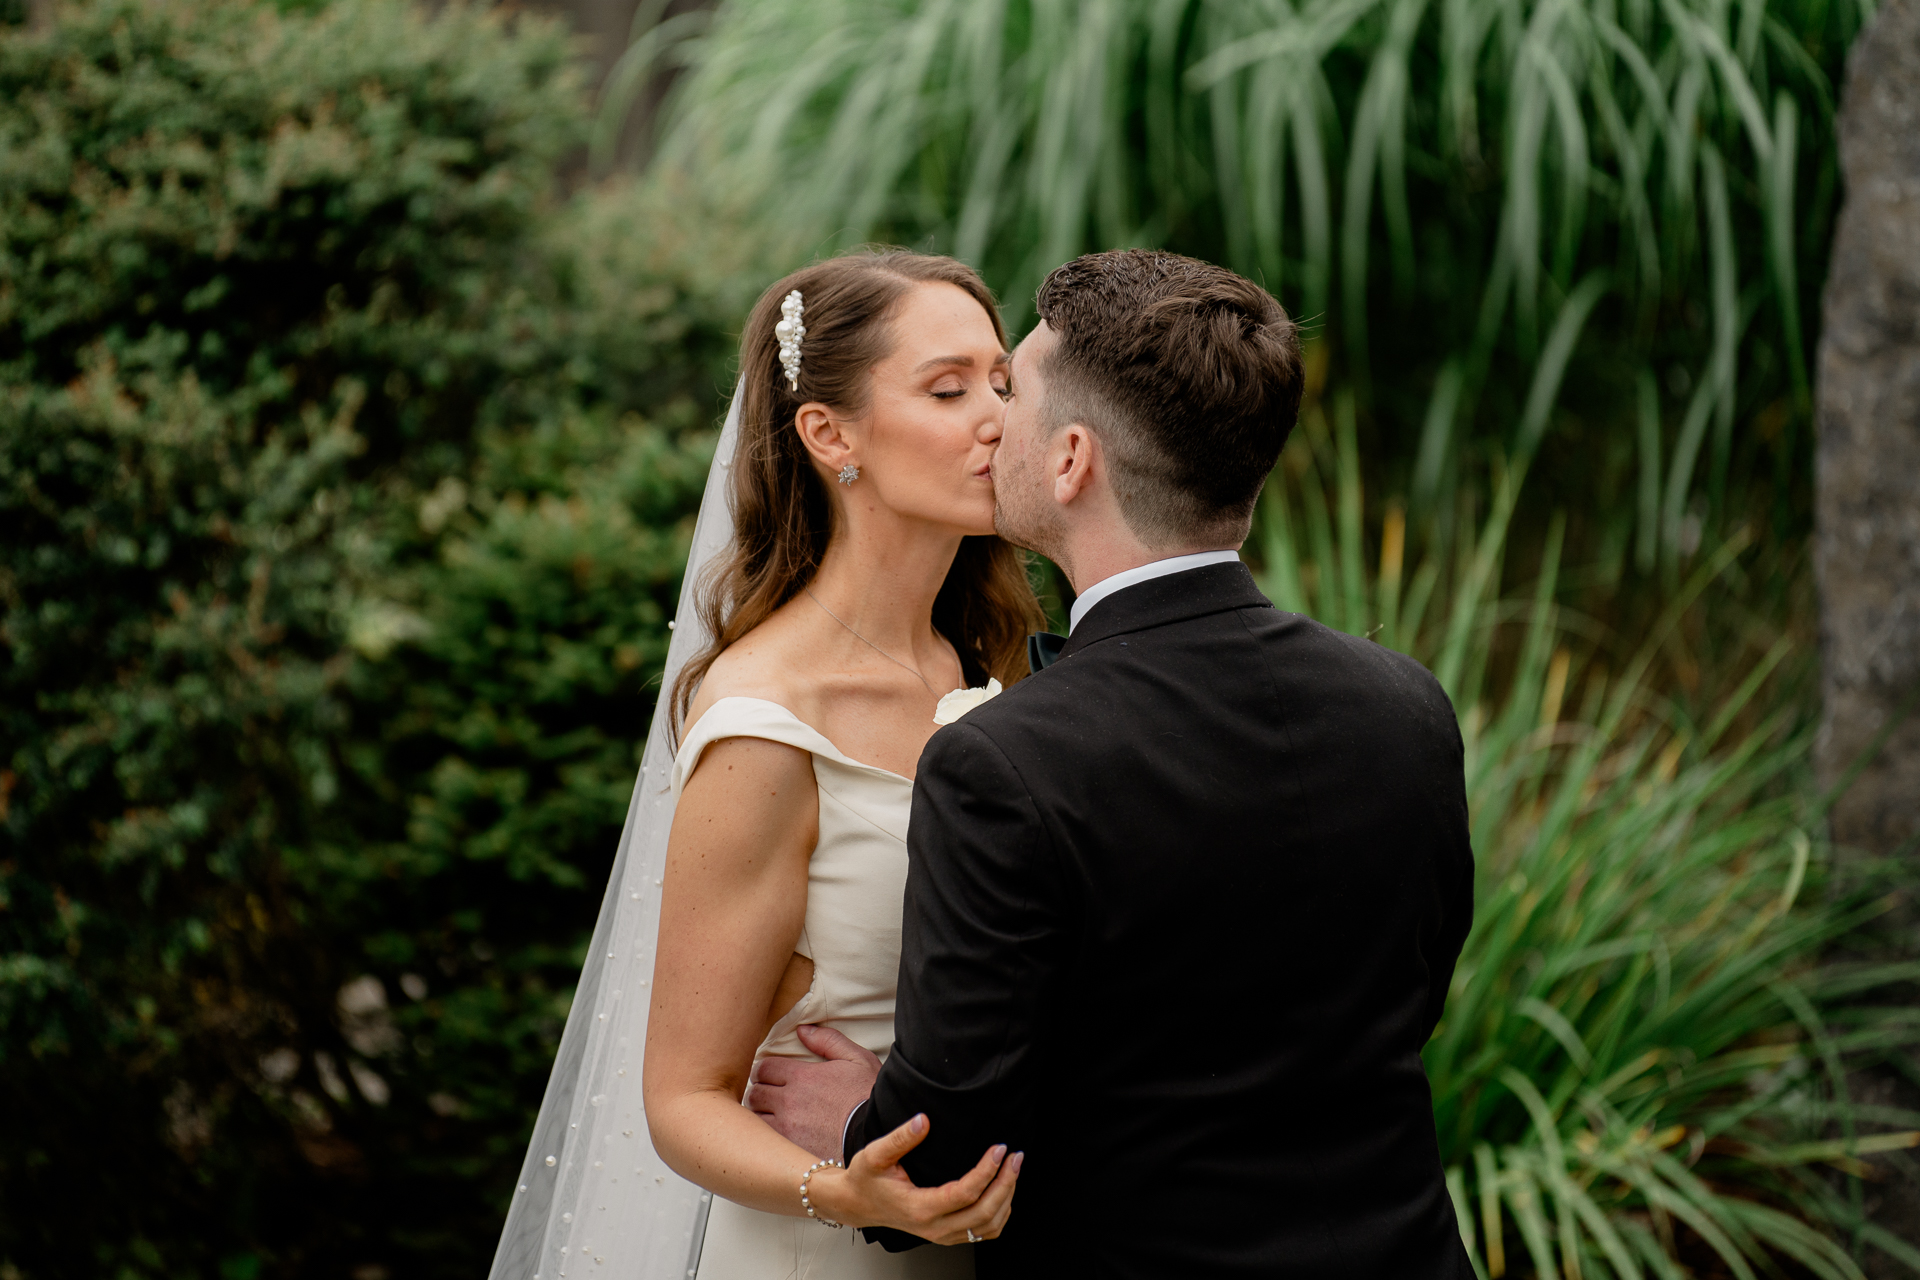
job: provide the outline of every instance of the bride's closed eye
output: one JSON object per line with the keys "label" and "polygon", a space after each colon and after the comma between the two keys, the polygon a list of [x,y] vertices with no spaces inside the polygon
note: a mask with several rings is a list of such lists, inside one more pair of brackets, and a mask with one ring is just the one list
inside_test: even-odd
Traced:
{"label": "bride's closed eye", "polygon": [[[970,389],[963,387],[956,389],[948,389],[936,390],[930,393],[933,398],[944,400],[954,400],[965,397]],[[1004,400],[1010,396],[1010,389],[1000,386],[994,386],[990,389]]]}

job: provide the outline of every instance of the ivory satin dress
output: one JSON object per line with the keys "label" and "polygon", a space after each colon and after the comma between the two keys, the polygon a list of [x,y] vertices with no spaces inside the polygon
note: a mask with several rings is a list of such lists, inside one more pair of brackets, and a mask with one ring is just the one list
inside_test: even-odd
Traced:
{"label": "ivory satin dress", "polygon": [[[671,781],[676,800],[709,744],[727,737],[753,737],[782,743],[810,752],[819,793],[818,842],[810,859],[807,906],[797,951],[815,964],[810,990],[772,1028],[756,1052],[755,1063],[770,1055],[818,1061],[800,1042],[795,1029],[804,1023],[831,1026],[884,1060],[891,1050],[907,856],[906,839],[914,784],[901,775],[848,758],[823,736],[776,702],[730,696],[716,701],[691,728],[675,756]],[[834,1230],[811,1220],[751,1210],[714,1196],[697,1267],[697,1280],[972,1280],[972,1246],[926,1246],[891,1254],[849,1229]]]}

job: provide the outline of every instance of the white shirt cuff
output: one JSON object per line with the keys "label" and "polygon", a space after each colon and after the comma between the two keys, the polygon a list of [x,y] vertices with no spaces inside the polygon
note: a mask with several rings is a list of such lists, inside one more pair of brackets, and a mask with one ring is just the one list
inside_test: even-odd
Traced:
{"label": "white shirt cuff", "polygon": [[843,1124],[842,1140],[840,1145],[840,1149],[843,1160],[850,1160],[847,1150],[847,1143],[851,1125],[853,1119],[866,1104],[868,1100],[863,1098],[849,1112]]}

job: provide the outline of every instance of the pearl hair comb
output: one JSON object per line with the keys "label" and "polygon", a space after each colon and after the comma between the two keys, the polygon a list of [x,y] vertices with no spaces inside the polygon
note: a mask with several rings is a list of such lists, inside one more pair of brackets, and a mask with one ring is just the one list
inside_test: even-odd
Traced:
{"label": "pearl hair comb", "polygon": [[779,345],[779,359],[789,381],[791,389],[797,392],[801,358],[801,343],[806,331],[802,323],[803,301],[801,292],[795,289],[787,295],[781,304],[782,320],[776,324],[774,332]]}

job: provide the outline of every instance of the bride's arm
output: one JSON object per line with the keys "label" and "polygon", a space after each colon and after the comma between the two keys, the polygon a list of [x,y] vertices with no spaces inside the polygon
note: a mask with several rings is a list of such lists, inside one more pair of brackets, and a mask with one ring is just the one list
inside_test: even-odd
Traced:
{"label": "bride's arm", "polygon": [[[714,742],[682,789],[670,831],[643,1083],[650,1132],[657,1152],[677,1173],[739,1204],[777,1214],[801,1216],[798,1182],[815,1159],[740,1104],[755,1050],[780,1011],[772,1007],[804,922],[809,857],[817,839],[818,793],[808,753],[782,744],[743,736]],[[845,1173],[826,1171],[813,1177],[814,1201],[824,1214],[852,1226],[891,1225],[937,1241],[992,1237],[1004,1222],[1019,1164],[996,1148],[967,1176],[943,1187],[916,1189],[897,1168],[898,1158],[924,1134],[924,1120],[919,1131],[898,1136],[898,1153],[879,1141]]]}
{"label": "bride's arm", "polygon": [[677,1173],[735,1202],[772,1212],[794,1212],[798,1175],[812,1162],[739,1105],[756,1048],[773,1020],[772,1002],[799,938],[806,908],[808,862],[817,837],[818,794],[807,752],[779,743],[744,737],[715,741],[685,784],[670,830],[644,1070],[645,1109],[656,1150]]}

